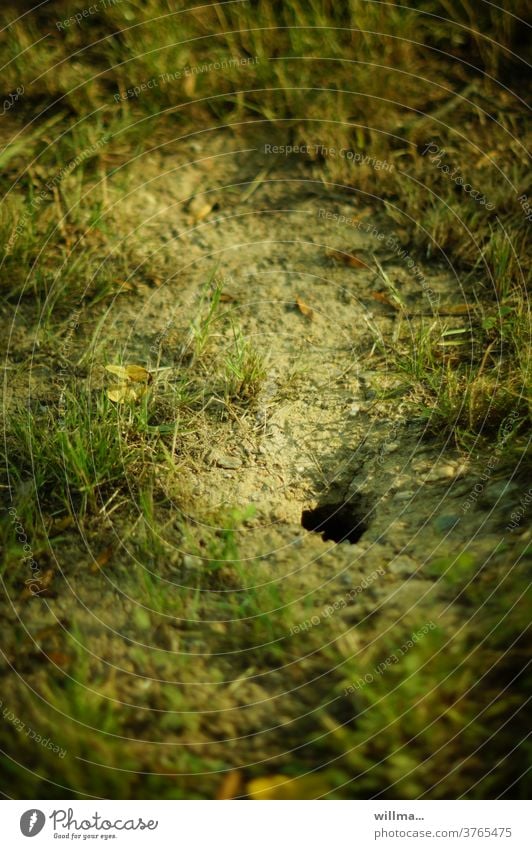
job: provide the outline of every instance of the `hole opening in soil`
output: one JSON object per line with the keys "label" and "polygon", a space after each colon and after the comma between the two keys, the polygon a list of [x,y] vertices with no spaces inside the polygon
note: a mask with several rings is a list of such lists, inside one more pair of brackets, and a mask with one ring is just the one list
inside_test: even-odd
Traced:
{"label": "hole opening in soil", "polygon": [[301,520],[302,527],[306,530],[321,534],[323,540],[326,541],[357,543],[367,528],[364,522],[359,516],[355,508],[347,502],[323,504],[311,510],[303,510]]}

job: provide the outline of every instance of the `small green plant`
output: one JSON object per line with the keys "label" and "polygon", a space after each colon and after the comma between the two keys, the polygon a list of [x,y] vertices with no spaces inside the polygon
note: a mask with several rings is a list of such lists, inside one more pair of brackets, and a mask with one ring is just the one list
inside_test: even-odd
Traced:
{"label": "small green plant", "polygon": [[475,267],[475,271],[483,271],[487,270],[489,275],[487,283],[499,301],[502,301],[510,295],[512,290],[519,279],[519,260],[515,253],[515,247],[505,233],[498,230],[492,230],[489,238],[481,254]]}
{"label": "small green plant", "polygon": [[200,359],[204,354],[211,336],[213,323],[216,319],[223,289],[223,281],[216,280],[216,269],[214,269],[209,279],[203,288],[197,313],[191,323],[189,340],[185,349],[186,353],[191,349],[194,359]]}
{"label": "small green plant", "polygon": [[266,370],[263,358],[248,339],[243,336],[241,332],[232,326],[232,345],[225,359],[225,397],[230,401],[251,402],[259,392],[266,375]]}

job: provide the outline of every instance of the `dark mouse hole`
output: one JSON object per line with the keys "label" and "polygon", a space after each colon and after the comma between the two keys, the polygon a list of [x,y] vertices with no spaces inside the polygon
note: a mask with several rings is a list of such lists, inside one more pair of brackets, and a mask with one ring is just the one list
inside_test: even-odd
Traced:
{"label": "dark mouse hole", "polygon": [[367,529],[364,522],[359,516],[356,509],[348,503],[343,502],[323,504],[312,510],[306,510],[302,511],[301,524],[304,529],[321,534],[324,541],[333,541],[338,543],[346,541],[355,544]]}

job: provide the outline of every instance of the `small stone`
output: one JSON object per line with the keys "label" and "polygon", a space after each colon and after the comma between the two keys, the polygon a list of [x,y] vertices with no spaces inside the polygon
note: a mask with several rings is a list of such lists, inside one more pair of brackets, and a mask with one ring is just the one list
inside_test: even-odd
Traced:
{"label": "small stone", "polygon": [[226,455],[217,455],[213,458],[215,465],[221,468],[231,470],[236,470],[242,466],[242,460],[238,457]]}
{"label": "small stone", "polygon": [[399,448],[400,446],[398,442],[392,442],[388,443],[385,443],[383,447],[382,448],[382,453],[386,455],[396,452]]}
{"label": "small stone", "polygon": [[193,555],[185,554],[182,559],[183,565],[188,569],[195,569],[200,568],[203,564],[203,560],[199,557]]}
{"label": "small stone", "polygon": [[406,501],[410,500],[415,496],[415,492],[412,490],[406,490],[398,492],[394,495],[394,499],[398,501]]}
{"label": "small stone", "polygon": [[428,482],[434,482],[454,478],[460,473],[457,467],[448,463],[447,464],[443,463],[434,467],[426,476],[425,480]]}
{"label": "small stone", "polygon": [[455,515],[450,514],[448,515],[443,515],[438,517],[433,521],[433,525],[435,529],[439,532],[445,532],[450,530],[460,521],[460,517]]}
{"label": "small stone", "polygon": [[405,555],[394,558],[389,565],[389,571],[394,574],[407,576],[415,573],[418,568],[418,564],[411,558]]}

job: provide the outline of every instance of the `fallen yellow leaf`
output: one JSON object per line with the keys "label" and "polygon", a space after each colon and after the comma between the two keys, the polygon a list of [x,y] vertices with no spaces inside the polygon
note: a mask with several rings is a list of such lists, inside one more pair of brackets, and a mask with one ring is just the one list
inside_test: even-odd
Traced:
{"label": "fallen yellow leaf", "polygon": [[[104,369],[123,380],[126,381],[107,390],[107,395],[110,400],[114,402],[119,403],[138,400],[144,393],[147,385],[152,381],[152,376],[150,372],[142,366],[134,365],[129,365],[125,366],[112,364],[107,364]],[[140,384],[135,387],[130,384]]]}
{"label": "fallen yellow leaf", "polygon": [[115,387],[107,390],[107,396],[112,401],[118,403],[129,401],[136,401],[142,394],[142,392],[136,391],[133,387],[128,384],[120,384]]}
{"label": "fallen yellow leaf", "polygon": [[296,304],[298,308],[302,315],[303,315],[310,320],[312,320],[314,316],[314,311],[298,296],[296,296]]}
{"label": "fallen yellow leaf", "polygon": [[105,367],[107,371],[124,380],[134,382],[151,382],[152,376],[144,367],[136,365],[121,366],[121,365],[108,364]]}
{"label": "fallen yellow leaf", "polygon": [[202,196],[195,196],[188,205],[188,211],[196,223],[198,223],[205,219],[213,209],[213,203]]}

